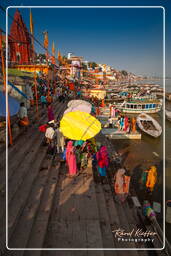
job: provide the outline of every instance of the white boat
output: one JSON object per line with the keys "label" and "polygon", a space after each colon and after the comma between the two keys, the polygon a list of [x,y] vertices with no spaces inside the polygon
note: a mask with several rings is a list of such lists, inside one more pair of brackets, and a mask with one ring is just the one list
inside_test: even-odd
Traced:
{"label": "white boat", "polygon": [[167,110],[165,110],[165,112],[167,120],[171,121],[171,111]]}
{"label": "white boat", "polygon": [[141,112],[150,113],[156,113],[160,111],[162,106],[162,100],[152,99],[141,99],[137,100],[131,99],[133,100],[125,101],[121,104],[113,103],[113,105],[114,105],[123,112],[126,113],[143,113]]}
{"label": "white boat", "polygon": [[138,115],[137,120],[137,124],[140,129],[147,134],[151,136],[156,138],[160,136],[162,132],[162,128],[158,122],[153,118],[145,113],[140,113],[142,114]]}

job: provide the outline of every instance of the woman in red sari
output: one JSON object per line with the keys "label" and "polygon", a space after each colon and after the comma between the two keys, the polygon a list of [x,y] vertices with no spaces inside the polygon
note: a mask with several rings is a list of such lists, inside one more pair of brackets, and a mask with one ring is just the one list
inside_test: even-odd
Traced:
{"label": "woman in red sari", "polygon": [[127,132],[129,125],[129,120],[127,116],[125,116],[124,121],[124,131]]}

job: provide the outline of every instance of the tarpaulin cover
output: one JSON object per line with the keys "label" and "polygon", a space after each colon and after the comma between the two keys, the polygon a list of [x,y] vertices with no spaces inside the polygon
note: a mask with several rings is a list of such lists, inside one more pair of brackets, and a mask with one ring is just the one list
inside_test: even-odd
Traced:
{"label": "tarpaulin cover", "polygon": [[70,107],[65,110],[64,114],[71,112],[78,111],[86,112],[87,113],[91,113],[91,106],[87,105],[77,105],[79,106]]}
{"label": "tarpaulin cover", "polygon": [[[8,95],[8,104],[10,115],[11,116],[12,116],[18,113],[20,107],[20,103],[14,98]],[[4,92],[0,91],[0,116],[6,116],[6,94]]]}
{"label": "tarpaulin cover", "polygon": [[26,94],[25,94],[14,85],[10,82],[8,80],[8,84],[20,94],[25,98],[27,99],[28,98]]}
{"label": "tarpaulin cover", "polygon": [[101,124],[96,118],[85,112],[77,111],[73,112],[70,112],[64,115],[61,121],[60,122],[60,127],[61,131],[65,137],[66,137],[73,140],[83,140],[85,141],[93,137],[99,133],[101,129]]}
{"label": "tarpaulin cover", "polygon": [[88,102],[83,100],[72,100],[70,101],[69,101],[67,106],[70,107],[74,107],[80,105],[86,105],[90,106],[92,105]]}

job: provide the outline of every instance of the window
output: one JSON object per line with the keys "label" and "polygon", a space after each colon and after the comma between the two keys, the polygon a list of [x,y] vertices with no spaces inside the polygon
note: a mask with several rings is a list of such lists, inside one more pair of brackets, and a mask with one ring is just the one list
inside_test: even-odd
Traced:
{"label": "window", "polygon": [[153,108],[157,107],[156,106],[156,104],[153,104]]}
{"label": "window", "polygon": [[149,108],[152,108],[154,106],[151,104],[149,104]]}
{"label": "window", "polygon": [[144,108],[147,108],[148,110],[149,106],[148,104],[144,105],[147,107]]}
{"label": "window", "polygon": [[133,105],[129,106],[132,108],[130,109],[133,109]]}
{"label": "window", "polygon": [[137,109],[137,105],[134,105],[134,109]]}
{"label": "window", "polygon": [[145,105],[142,105],[142,109],[145,109]]}

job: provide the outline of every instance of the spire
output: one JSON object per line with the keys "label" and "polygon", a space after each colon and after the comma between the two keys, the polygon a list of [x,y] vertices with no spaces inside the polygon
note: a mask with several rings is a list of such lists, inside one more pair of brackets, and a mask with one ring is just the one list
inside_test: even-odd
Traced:
{"label": "spire", "polygon": [[54,57],[55,55],[55,47],[54,42],[53,40],[52,47],[52,53]]}
{"label": "spire", "polygon": [[43,32],[44,36],[44,48],[47,49],[48,49],[48,31],[44,31],[46,32]]}

